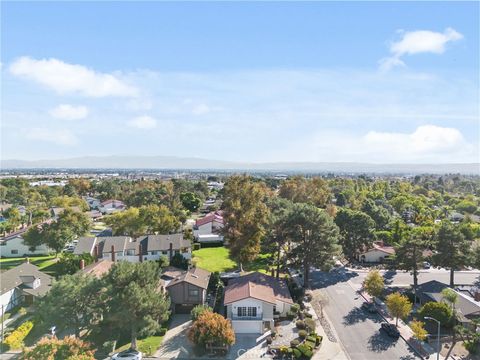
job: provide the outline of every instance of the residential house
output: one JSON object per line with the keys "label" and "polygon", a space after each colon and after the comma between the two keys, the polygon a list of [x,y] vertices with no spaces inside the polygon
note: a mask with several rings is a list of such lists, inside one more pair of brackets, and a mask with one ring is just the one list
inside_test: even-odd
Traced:
{"label": "residential house", "polygon": [[88,253],[99,258],[106,258],[115,261],[124,260],[134,262],[149,260],[158,260],[161,256],[165,256],[170,259],[176,254],[180,254],[187,259],[191,259],[191,248],[190,241],[184,239],[183,234],[158,235],[146,235],[134,239],[128,236],[114,236],[96,237],[92,238],[86,237],[79,238],[73,254],[79,255],[84,253]]}
{"label": "residential house", "polygon": [[25,305],[27,306],[33,304],[37,298],[46,294],[50,289],[52,281],[52,277],[40,271],[37,266],[36,266],[27,262],[16,267],[1,273],[0,274],[0,289],[1,287],[0,304],[1,307],[0,312],[3,316],[3,313],[18,305]]}
{"label": "residential house", "polygon": [[358,255],[358,260],[362,262],[369,263],[379,263],[383,262],[387,258],[395,254],[395,249],[390,246],[386,246],[381,242],[374,242],[371,248],[368,249]]}
{"label": "residential house", "polygon": [[197,305],[205,305],[208,285],[211,273],[209,271],[199,268],[193,268],[186,271],[184,271],[164,285],[166,290],[167,290],[171,300],[172,310],[176,313],[189,313]]}
{"label": "residential house", "polygon": [[98,206],[98,210],[104,214],[111,214],[113,213],[122,211],[126,209],[126,206],[122,201],[118,200],[110,199],[103,202]]}
{"label": "residential house", "polygon": [[89,196],[85,196],[84,199],[87,203],[90,209],[92,210],[96,210],[100,207],[101,203],[99,199]]}
{"label": "residential house", "polygon": [[[57,220],[60,215],[65,211],[65,208],[61,207],[51,207],[50,210],[51,217],[56,220]],[[69,208],[76,212],[83,212],[81,208],[77,206],[73,206]]]}
{"label": "residential house", "polygon": [[[471,323],[471,319],[480,318],[480,297],[472,298],[461,291],[454,289],[454,290],[458,295],[458,300],[455,306],[458,319],[462,324],[467,326]],[[417,287],[417,295],[421,304],[425,304],[427,302],[438,302],[445,301],[441,291],[449,286],[436,280],[433,280],[422,284]]]}
{"label": "residential house", "polygon": [[224,224],[223,215],[221,211],[213,212],[208,214],[202,218],[196,220],[193,230],[194,236],[196,241],[202,243],[223,242],[224,238],[221,234]]}
{"label": "residential house", "polygon": [[227,318],[231,320],[235,333],[263,333],[267,330],[273,329],[275,317],[286,316],[293,302],[285,280],[266,275],[258,272],[254,272],[240,277],[231,279],[225,289],[224,296],[224,302]]}
{"label": "residential house", "polygon": [[81,260],[80,270],[83,274],[95,276],[95,277],[99,278],[109,272],[114,263],[114,262],[109,259],[102,259],[100,260],[96,259],[96,261],[91,264],[84,266],[83,260]]}
{"label": "residential house", "polygon": [[0,239],[0,257],[21,257],[29,255],[47,255],[53,251],[45,245],[40,245],[36,247],[35,251],[30,251],[28,246],[24,244],[23,235],[28,228],[25,228],[21,230],[11,234],[5,237]]}

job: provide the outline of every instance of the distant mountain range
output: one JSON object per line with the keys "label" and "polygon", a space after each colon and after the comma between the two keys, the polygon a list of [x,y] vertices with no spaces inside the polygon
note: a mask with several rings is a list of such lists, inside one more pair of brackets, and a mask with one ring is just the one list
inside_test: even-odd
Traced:
{"label": "distant mountain range", "polygon": [[66,159],[46,160],[0,160],[0,166],[3,171],[7,169],[90,169],[175,169],[208,170],[282,171],[309,172],[358,173],[400,173],[404,174],[419,173],[433,173],[438,174],[447,173],[480,174],[480,163],[430,164],[379,164],[348,162],[281,162],[259,163],[239,162],[165,156],[87,156]]}

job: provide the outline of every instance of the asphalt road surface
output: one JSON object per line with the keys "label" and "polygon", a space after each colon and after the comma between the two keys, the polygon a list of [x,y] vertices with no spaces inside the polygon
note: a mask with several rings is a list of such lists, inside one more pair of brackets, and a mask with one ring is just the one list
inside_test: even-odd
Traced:
{"label": "asphalt road surface", "polygon": [[362,277],[361,275],[342,271],[330,273],[315,271],[312,275],[312,289],[318,289],[314,293],[314,301],[322,301],[322,309],[329,319],[337,334],[339,340],[351,360],[373,360],[377,359],[388,360],[407,360],[420,359],[406,343],[402,338],[393,339],[380,330],[381,318],[378,314],[370,314],[360,308],[364,300],[348,281]]}

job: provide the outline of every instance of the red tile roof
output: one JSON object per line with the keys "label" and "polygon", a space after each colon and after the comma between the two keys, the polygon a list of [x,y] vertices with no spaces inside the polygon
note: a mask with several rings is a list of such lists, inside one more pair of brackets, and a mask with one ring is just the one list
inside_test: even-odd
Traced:
{"label": "red tile roof", "polygon": [[219,222],[223,224],[223,218],[219,213],[213,212],[208,214],[204,217],[196,220],[196,226],[201,226],[211,222],[215,221]]}

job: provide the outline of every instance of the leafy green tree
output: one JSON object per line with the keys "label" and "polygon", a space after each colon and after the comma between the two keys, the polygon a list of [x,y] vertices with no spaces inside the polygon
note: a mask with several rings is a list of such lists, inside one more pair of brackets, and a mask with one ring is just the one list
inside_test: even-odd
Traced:
{"label": "leafy green tree", "polygon": [[390,313],[396,320],[396,326],[398,326],[398,318],[406,318],[410,313],[412,309],[412,304],[406,296],[402,295],[398,292],[390,294],[386,297],[386,304],[387,308]]}
{"label": "leafy green tree", "polygon": [[90,219],[83,213],[67,208],[58,217],[57,221],[43,226],[43,231],[46,231],[45,235],[46,237],[46,245],[52,249],[58,254],[65,246],[69,242],[76,238],[76,237],[84,235],[90,227]]}
{"label": "leafy green tree", "polygon": [[170,265],[181,269],[188,269],[188,267],[189,261],[186,259],[180,254],[175,254],[170,261]]}
{"label": "leafy green tree", "polygon": [[160,271],[158,265],[154,262],[131,263],[122,261],[115,264],[107,275],[102,279],[107,290],[106,292],[107,300],[105,306],[106,312],[104,315],[104,319],[118,328],[130,327],[131,343],[131,348],[137,349],[137,336],[148,336],[153,334],[160,329],[161,323],[167,320],[169,316],[169,312],[170,302],[165,293],[159,291],[159,283]]}
{"label": "leafy green tree", "polygon": [[124,211],[115,213],[105,218],[105,223],[112,228],[113,235],[128,235],[134,238],[146,233],[145,225],[140,218],[140,212],[138,208],[132,207]]}
{"label": "leafy green tree", "polygon": [[333,257],[341,252],[338,243],[339,233],[337,227],[330,216],[323,210],[311,205],[298,203],[292,206],[285,220],[284,227],[286,230],[285,234],[291,245],[290,247],[289,258],[292,263],[303,266],[304,274],[304,283],[307,288],[309,285],[310,266],[320,267],[325,270],[330,269],[334,262]]}
{"label": "leafy green tree", "polygon": [[426,316],[427,317],[431,317],[441,322],[442,326],[447,326],[451,325],[452,315],[453,317],[453,312],[451,308],[448,304],[441,302],[432,302],[434,301],[426,303],[419,309],[417,313],[420,318],[424,320]]}
{"label": "leafy green tree", "polygon": [[266,186],[262,183],[257,182],[247,176],[233,176],[228,179],[223,189],[224,193],[223,205],[225,226],[224,224],[223,232],[228,243],[232,257],[238,261],[242,270],[242,264],[254,260],[259,254],[261,242],[266,235],[266,226],[268,222],[269,214],[269,210],[266,204],[266,200],[268,194]]}
{"label": "leafy green tree", "polygon": [[368,294],[373,298],[373,300],[381,295],[384,289],[384,280],[378,270],[373,270],[368,273],[363,283],[363,287],[367,293]]}
{"label": "leafy green tree", "polygon": [[201,205],[201,200],[195,193],[191,192],[184,192],[180,194],[180,199],[184,208],[192,212],[196,211]]}
{"label": "leafy green tree", "polygon": [[99,308],[95,305],[99,302],[101,291],[100,282],[94,277],[78,273],[73,275],[66,275],[59,280],[53,283],[51,290],[41,299],[38,308],[38,313],[45,323],[57,326],[60,329],[74,329],[76,337],[80,336],[80,331],[90,329],[94,326],[94,322],[100,318]]}
{"label": "leafy green tree", "polygon": [[362,211],[371,217],[374,221],[377,229],[381,229],[382,230],[387,228],[391,220],[391,216],[386,208],[379,206],[377,206],[373,200],[367,199],[364,203],[362,207]]}
{"label": "leafy green tree", "polygon": [[454,310],[455,312],[455,305],[458,301],[458,293],[453,290],[454,289],[448,288],[446,288],[441,291],[442,296],[442,300],[446,302],[451,306],[453,312]]}
{"label": "leafy green tree", "polygon": [[279,192],[279,196],[295,203],[307,203],[318,207],[325,208],[331,201],[332,196],[327,182],[323,179],[318,177],[311,179],[306,179],[305,177],[295,176],[284,181],[280,187]]}
{"label": "leafy green tree", "polygon": [[43,224],[41,225],[33,226],[28,229],[23,235],[23,241],[25,245],[29,247],[29,251],[34,252],[36,248],[44,244],[46,244],[48,231],[47,232],[48,225]]}
{"label": "leafy green tree", "polygon": [[94,257],[88,253],[85,253],[81,255],[75,255],[71,253],[62,253],[56,265],[58,269],[58,273],[62,275],[67,275],[67,274],[71,275],[76,273],[80,268],[80,264],[83,259],[84,265],[86,266],[94,262]]}
{"label": "leafy green tree", "polygon": [[371,247],[374,240],[374,235],[375,223],[370,216],[360,211],[351,210],[346,208],[341,208],[338,212],[335,218],[335,222],[340,230],[340,241],[344,254],[350,259],[354,259],[356,255],[366,247]]}
{"label": "leafy green tree", "polygon": [[176,230],[180,225],[179,221],[165,205],[147,205],[139,208],[139,222],[143,225],[142,228],[149,234],[153,233],[166,234],[170,233]]}
{"label": "leafy green tree", "polygon": [[471,246],[470,242],[466,240],[464,236],[459,229],[458,225],[454,225],[449,221],[442,221],[435,238],[436,242],[435,246],[437,251],[434,257],[435,263],[439,265],[450,269],[450,287],[454,288],[454,272],[464,266],[468,264],[471,259]]}

